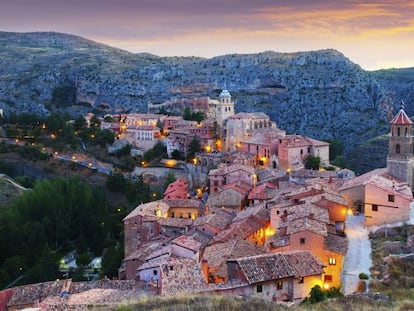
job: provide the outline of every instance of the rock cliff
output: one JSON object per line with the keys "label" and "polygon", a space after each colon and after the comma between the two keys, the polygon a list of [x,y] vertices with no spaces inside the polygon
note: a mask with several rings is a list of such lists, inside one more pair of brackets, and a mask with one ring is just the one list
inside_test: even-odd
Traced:
{"label": "rock cliff", "polygon": [[287,53],[268,52],[240,55],[236,54],[220,56],[208,59],[193,57],[160,57],[149,54],[133,54],[75,36],[56,33],[10,33],[0,32],[0,108],[6,113],[27,111],[45,114],[53,110],[65,110],[75,114],[95,109],[146,112],[148,104],[195,98],[216,98],[222,88],[227,88],[233,96],[236,111],[263,111],[289,133],[298,133],[321,139],[338,139],[344,143],[347,155],[364,142],[388,132],[388,123],[393,112],[393,107],[399,105],[399,97],[407,93],[406,103],[411,109],[409,86],[412,75],[407,75],[406,85],[400,89],[397,75],[388,71],[366,72],[336,50],[324,50],[309,52]]}

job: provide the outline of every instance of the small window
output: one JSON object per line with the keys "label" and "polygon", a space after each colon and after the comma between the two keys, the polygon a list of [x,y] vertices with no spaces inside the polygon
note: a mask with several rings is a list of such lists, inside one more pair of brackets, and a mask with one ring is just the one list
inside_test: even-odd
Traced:
{"label": "small window", "polygon": [[277,281],[277,290],[282,290],[283,288],[283,281],[279,281],[278,283]]}
{"label": "small window", "polygon": [[174,271],[173,266],[169,266],[170,271],[173,271],[173,269]]}
{"label": "small window", "polygon": [[396,151],[395,149],[396,154],[400,154],[401,150],[400,145],[398,144],[396,144],[396,149],[395,147]]}
{"label": "small window", "polygon": [[395,196],[393,195],[388,195],[388,202],[394,202],[395,200]]}
{"label": "small window", "polygon": [[301,156],[303,153],[303,149],[301,149],[300,152]]}
{"label": "small window", "polygon": [[372,206],[372,211],[373,211],[377,212],[378,210],[378,205],[374,204]]}
{"label": "small window", "polygon": [[300,238],[300,244],[302,244],[302,245],[306,243],[306,239],[304,238]]}
{"label": "small window", "polygon": [[304,282],[304,277],[303,277],[299,278],[299,279],[298,283],[301,284],[305,283]]}
{"label": "small window", "polygon": [[334,257],[330,257],[329,260],[329,265],[336,265],[336,258]]}
{"label": "small window", "polygon": [[332,282],[333,280],[333,279],[332,275],[325,275],[324,277],[324,281],[327,282]]}
{"label": "small window", "polygon": [[158,271],[157,270],[153,270],[153,274],[155,277],[158,273]]}
{"label": "small window", "polygon": [[261,293],[263,290],[262,285],[257,285],[256,287],[256,291],[257,293]]}

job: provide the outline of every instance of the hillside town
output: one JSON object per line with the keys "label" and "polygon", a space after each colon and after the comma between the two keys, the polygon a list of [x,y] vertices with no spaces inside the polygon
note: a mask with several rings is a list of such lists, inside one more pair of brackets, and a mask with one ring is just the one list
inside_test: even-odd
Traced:
{"label": "hillside town", "polygon": [[[354,283],[344,276],[347,255],[354,246],[347,228],[351,219],[362,219],[361,230],[410,222],[413,201],[414,165],[412,129],[413,124],[402,107],[390,122],[389,149],[386,166],[356,177],[352,171],[334,166],[329,161],[329,143],[301,135],[287,133],[263,112],[236,112],[230,91],[223,89],[217,100],[208,98],[185,107],[191,112],[200,112],[206,117],[199,122],[186,120],[181,116],[173,116],[157,113],[162,107],[153,104],[148,107],[149,113],[125,113],[103,117],[100,127],[114,132],[117,138],[107,151],[117,150],[128,144],[132,146],[131,154],[142,154],[160,142],[166,146],[169,158],[187,159],[184,163],[185,176],[170,183],[159,200],[140,204],[123,219],[124,237],[124,258],[118,274],[118,281],[100,280],[87,287],[68,280],[50,283],[51,293],[42,288],[20,286],[0,293],[7,302],[10,310],[31,306],[50,307],[68,303],[83,293],[82,287],[91,294],[80,296],[83,303],[93,296],[99,301],[118,303],[121,299],[133,297],[133,293],[150,293],[163,296],[194,293],[255,297],[285,305],[300,304],[317,284],[324,289],[346,289],[345,295],[355,292]],[[18,298],[24,290],[39,293],[22,303]],[[177,162],[171,161],[165,167],[175,167]],[[152,163],[142,163],[143,170]],[[369,275],[368,267],[360,271]],[[71,307],[80,305],[79,299]],[[90,121],[92,114],[85,118]]]}

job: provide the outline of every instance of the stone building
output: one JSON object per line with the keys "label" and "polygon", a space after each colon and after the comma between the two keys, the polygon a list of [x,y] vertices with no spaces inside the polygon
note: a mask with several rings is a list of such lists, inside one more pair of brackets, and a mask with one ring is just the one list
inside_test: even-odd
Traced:
{"label": "stone building", "polygon": [[413,169],[414,171],[413,138],[412,133],[413,123],[406,114],[402,106],[398,113],[394,117],[390,123],[391,125],[391,131],[389,141],[389,151],[387,159],[387,166],[388,170],[392,175],[405,182],[413,189]]}

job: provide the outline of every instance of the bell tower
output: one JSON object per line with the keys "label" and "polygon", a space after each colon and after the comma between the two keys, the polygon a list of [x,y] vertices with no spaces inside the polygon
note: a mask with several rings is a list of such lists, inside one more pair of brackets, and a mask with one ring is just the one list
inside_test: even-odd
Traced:
{"label": "bell tower", "polygon": [[224,122],[224,121],[228,119],[230,116],[234,115],[234,104],[231,99],[231,96],[228,90],[224,89],[219,96],[219,104],[217,107],[216,116],[218,125],[223,128]]}
{"label": "bell tower", "polygon": [[401,108],[391,121],[390,123],[391,131],[389,141],[389,149],[387,159],[387,168],[390,174],[408,183],[411,189],[413,189],[413,174],[414,166],[413,143],[412,128],[413,130],[413,123],[404,111],[404,104],[401,100]]}

